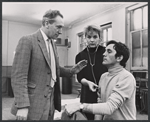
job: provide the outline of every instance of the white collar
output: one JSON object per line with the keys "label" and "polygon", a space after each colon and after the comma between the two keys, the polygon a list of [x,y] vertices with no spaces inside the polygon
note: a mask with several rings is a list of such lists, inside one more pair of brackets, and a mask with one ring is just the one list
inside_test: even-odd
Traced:
{"label": "white collar", "polygon": [[41,28],[40,30],[45,41],[47,41],[48,37],[46,35],[42,30]]}

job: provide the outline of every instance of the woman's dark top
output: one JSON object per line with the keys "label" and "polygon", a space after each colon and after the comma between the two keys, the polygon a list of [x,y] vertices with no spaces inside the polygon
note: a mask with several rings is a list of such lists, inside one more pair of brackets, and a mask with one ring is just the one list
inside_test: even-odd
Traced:
{"label": "woman's dark top", "polygon": [[[94,78],[92,74],[92,68],[91,70],[92,66],[90,64],[90,60],[89,56],[90,54],[91,59],[91,63],[94,64],[94,56],[95,58],[95,65],[93,66],[93,70],[97,84],[99,83],[100,78],[103,73],[107,71],[107,68],[102,64],[103,58],[103,54],[105,51],[105,47],[99,46],[96,52],[96,48],[88,48],[89,50],[89,55],[88,56],[88,51],[86,47],[83,51],[82,51],[76,55],[76,63],[77,63],[82,60],[85,59],[89,62],[88,63],[86,67],[77,74],[77,78],[78,82],[81,82],[81,79],[85,78],[86,79],[90,81],[94,82]],[[88,86],[82,85],[81,92],[81,97],[80,102],[85,103],[97,103],[97,92],[92,92],[89,88]]]}

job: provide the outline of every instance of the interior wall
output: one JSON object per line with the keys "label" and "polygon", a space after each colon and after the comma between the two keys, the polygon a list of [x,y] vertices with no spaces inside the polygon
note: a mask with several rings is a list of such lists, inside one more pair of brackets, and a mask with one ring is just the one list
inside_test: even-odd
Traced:
{"label": "interior wall", "polygon": [[[2,50],[3,53],[2,58],[3,59],[2,66],[12,66],[14,53],[15,50],[17,45],[20,38],[25,35],[30,34],[36,31],[40,26],[36,25],[29,24],[25,23],[16,22],[5,20],[1,21],[3,22],[3,38],[2,43],[4,46]],[[4,52],[6,51],[7,53]]]}
{"label": "interior wall", "polygon": [[101,14],[97,15],[94,16],[86,20],[76,24],[77,25],[73,25],[72,28],[68,29],[67,31],[67,35],[68,35],[71,42],[71,46],[68,50],[68,65],[74,65],[75,63],[75,57],[78,52],[79,52],[78,47],[78,40],[77,34],[81,32],[83,32],[84,28],[88,25],[93,24],[99,26],[107,23],[112,22],[112,38],[115,40],[120,41],[124,43],[125,43],[125,22],[125,9],[126,7],[132,5],[130,4],[126,4],[128,5],[123,5],[117,8],[112,9]]}
{"label": "interior wall", "polygon": [[12,77],[11,76],[11,70],[13,59],[14,52],[18,43],[19,39],[24,35],[32,33],[38,29],[39,27],[38,25],[34,25],[23,23],[15,22],[7,20],[2,20],[2,91],[3,93],[7,93],[8,91],[8,84],[10,84],[8,78]]}
{"label": "interior wall", "polygon": [[7,47],[8,43],[8,21],[2,21],[2,66],[6,66],[7,64],[7,56],[8,50],[7,52],[8,49],[8,45]]}

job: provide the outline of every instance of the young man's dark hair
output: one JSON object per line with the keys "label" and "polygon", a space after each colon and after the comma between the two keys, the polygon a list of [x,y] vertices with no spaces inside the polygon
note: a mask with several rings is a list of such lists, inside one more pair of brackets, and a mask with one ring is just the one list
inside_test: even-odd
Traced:
{"label": "young man's dark hair", "polygon": [[120,66],[121,64],[124,68],[126,65],[126,63],[129,58],[130,54],[129,49],[126,45],[120,42],[117,42],[113,40],[111,40],[107,43],[107,47],[109,44],[114,44],[114,48],[116,51],[116,55],[114,56],[118,57],[122,55],[123,57],[122,61],[120,62]]}

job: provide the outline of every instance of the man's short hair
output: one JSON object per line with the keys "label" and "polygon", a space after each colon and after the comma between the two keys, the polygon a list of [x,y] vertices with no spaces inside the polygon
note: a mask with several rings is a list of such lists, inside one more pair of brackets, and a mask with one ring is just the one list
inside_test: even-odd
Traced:
{"label": "man's short hair", "polygon": [[45,21],[49,21],[50,24],[51,22],[51,24],[55,22],[55,18],[58,16],[62,17],[63,19],[63,15],[59,12],[61,11],[56,10],[53,10],[49,9],[51,10],[46,11],[44,15],[43,14],[42,25],[44,26]]}
{"label": "man's short hair", "polygon": [[86,37],[87,33],[91,31],[92,32],[97,32],[99,36],[100,39],[100,35],[101,31],[97,26],[93,25],[90,25],[85,28],[85,32],[84,32]]}
{"label": "man's short hair", "polygon": [[110,40],[107,44],[107,46],[111,44],[114,44],[114,49],[116,50],[116,54],[115,57],[120,57],[122,54],[123,58],[120,63],[120,66],[121,64],[124,68],[126,65],[126,63],[129,58],[130,54],[129,48],[124,44],[120,42],[116,42],[115,40]]}

